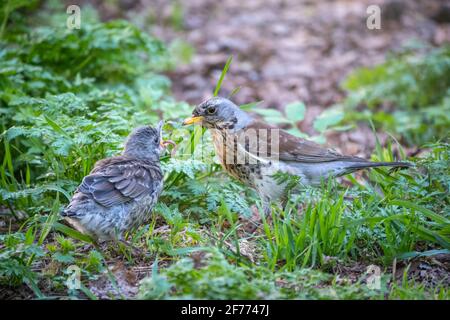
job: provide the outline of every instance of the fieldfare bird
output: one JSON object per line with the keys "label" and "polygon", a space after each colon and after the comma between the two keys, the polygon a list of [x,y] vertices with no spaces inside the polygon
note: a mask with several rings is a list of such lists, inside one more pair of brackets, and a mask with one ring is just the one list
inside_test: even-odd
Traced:
{"label": "fieldfare bird", "polygon": [[228,99],[216,97],[203,102],[194,109],[192,117],[185,120],[184,125],[199,123],[208,128],[211,132],[216,153],[225,171],[245,184],[255,189],[261,197],[265,214],[270,213],[270,201],[280,199],[285,200],[287,183],[276,178],[279,172],[300,177],[300,183],[304,185],[319,185],[322,181],[332,177],[341,176],[359,170],[372,167],[388,166],[395,167],[409,167],[410,164],[402,162],[373,162],[354,156],[343,155],[333,150],[325,148],[313,142],[292,135],[268,124],[253,118]]}
{"label": "fieldfare bird", "polygon": [[162,141],[162,128],[163,122],[161,121],[156,128],[145,126],[135,129],[129,136],[125,143],[124,149],[121,155],[98,161],[89,175],[85,177],[73,196],[68,206],[60,214],[79,231],[91,236],[96,240],[122,240],[123,233],[144,223],[148,220],[151,211],[156,203],[163,188],[163,176],[160,166],[160,155],[168,143],[173,144],[173,141]]}

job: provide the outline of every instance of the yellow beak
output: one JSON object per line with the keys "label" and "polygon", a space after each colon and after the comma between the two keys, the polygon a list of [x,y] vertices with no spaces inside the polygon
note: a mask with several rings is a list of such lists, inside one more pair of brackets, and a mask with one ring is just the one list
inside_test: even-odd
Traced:
{"label": "yellow beak", "polygon": [[197,123],[202,121],[203,119],[203,117],[201,116],[193,116],[195,117],[188,118],[183,121],[183,125],[189,125]]}

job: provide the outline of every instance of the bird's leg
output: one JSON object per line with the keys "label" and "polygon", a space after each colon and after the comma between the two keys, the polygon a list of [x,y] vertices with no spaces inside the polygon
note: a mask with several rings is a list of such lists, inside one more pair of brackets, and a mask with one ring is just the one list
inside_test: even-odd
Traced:
{"label": "bird's leg", "polygon": [[263,206],[263,213],[266,218],[271,216],[271,211],[272,213],[271,207],[269,203],[264,203]]}
{"label": "bird's leg", "polygon": [[262,195],[261,197],[263,213],[264,217],[262,220],[265,221],[270,224],[272,220],[272,216],[271,201],[269,197]]}
{"label": "bird's leg", "polygon": [[119,243],[123,244],[125,248],[126,248],[130,249],[132,256],[144,256],[144,252],[139,249],[135,247],[129,242],[127,241],[129,237],[129,233],[125,233],[125,239],[123,239],[123,234],[118,230],[114,230],[114,233],[111,234],[112,243],[111,243],[113,248],[116,253],[116,254],[121,255],[124,253],[121,249],[119,245]]}
{"label": "bird's leg", "polygon": [[251,208],[252,214],[250,218],[246,219],[244,214],[238,219],[244,223],[243,225],[244,229],[247,233],[254,233],[261,225],[262,218],[257,205],[252,205]]}
{"label": "bird's leg", "polygon": [[270,202],[266,202],[262,196],[261,199],[261,207],[259,204],[255,204],[252,208],[252,216],[249,220],[245,219],[241,219],[246,222],[244,224],[244,230],[249,233],[254,233],[258,228],[262,228],[265,222],[270,223],[271,219],[271,213]]}
{"label": "bird's leg", "polygon": [[284,210],[282,211],[286,211],[288,203],[288,197],[282,197],[281,200],[281,208]]}
{"label": "bird's leg", "polygon": [[136,256],[145,256],[145,252],[142,250],[133,246],[133,245],[125,240],[121,239],[119,239],[120,244],[121,243],[131,250],[133,255]]}
{"label": "bird's leg", "polygon": [[100,246],[97,241],[95,241],[92,243],[96,251],[101,252],[99,253],[103,253],[103,252],[100,247]]}

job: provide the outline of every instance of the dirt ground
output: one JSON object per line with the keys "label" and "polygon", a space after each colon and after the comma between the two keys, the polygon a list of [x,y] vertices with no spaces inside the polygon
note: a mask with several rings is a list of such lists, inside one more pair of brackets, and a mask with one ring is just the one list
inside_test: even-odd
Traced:
{"label": "dirt ground", "polygon": [[[265,106],[281,108],[291,101],[302,100],[314,112],[338,102],[344,96],[338,85],[350,71],[359,66],[369,66],[383,61],[388,53],[414,41],[425,41],[438,45],[450,40],[450,29],[448,24],[438,24],[435,14],[439,1],[406,1],[342,0],[338,1],[252,0],[248,1],[230,0],[222,1],[206,0],[182,1],[184,14],[182,28],[178,31],[168,28],[163,17],[170,16],[172,7],[162,7],[158,13],[159,20],[152,32],[162,39],[169,40],[179,37],[194,46],[196,53],[192,62],[170,74],[177,98],[195,104],[210,96],[227,56],[233,55],[234,61],[223,87],[225,93],[229,93],[236,87],[241,87],[241,91],[235,96],[236,102],[241,103],[263,100]],[[381,7],[381,30],[369,30],[366,25],[367,7],[375,3]]]}

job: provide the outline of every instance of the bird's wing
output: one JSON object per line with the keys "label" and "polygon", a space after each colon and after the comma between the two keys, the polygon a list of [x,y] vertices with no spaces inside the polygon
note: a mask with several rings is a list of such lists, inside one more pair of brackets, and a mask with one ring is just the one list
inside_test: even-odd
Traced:
{"label": "bird's wing", "polygon": [[[261,121],[256,121],[256,120],[246,127],[246,130],[250,129],[254,129],[258,136],[259,149],[262,144],[267,142],[268,145],[266,149],[269,156],[273,158],[277,158],[284,161],[293,161],[309,163],[339,161],[365,161],[364,159],[352,156],[345,156],[331,149],[323,147],[316,143],[292,135],[281,129],[269,125]],[[261,138],[260,130],[267,130],[267,138]],[[277,140],[278,138],[278,149],[276,146]],[[271,132],[274,130],[278,130],[278,132]]]}
{"label": "bird's wing", "polygon": [[91,174],[85,177],[82,182],[77,191],[91,195],[96,202],[106,207],[110,207],[126,203],[131,201],[140,199],[155,192],[162,183],[162,174],[158,166],[137,160],[124,159],[123,157],[116,157],[103,160],[97,163]]}

